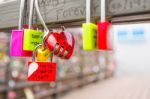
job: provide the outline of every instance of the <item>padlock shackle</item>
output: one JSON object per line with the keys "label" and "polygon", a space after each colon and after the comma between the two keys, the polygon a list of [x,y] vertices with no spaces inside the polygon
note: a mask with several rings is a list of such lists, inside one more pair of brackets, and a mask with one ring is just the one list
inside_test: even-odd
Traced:
{"label": "padlock shackle", "polygon": [[29,13],[29,22],[28,20],[29,29],[33,28],[32,27],[33,16],[33,12],[34,4],[35,0],[30,0],[30,4]]}
{"label": "padlock shackle", "polygon": [[101,5],[100,9],[101,8],[100,10],[101,12],[100,15],[101,13],[100,17],[101,15],[100,19],[101,17],[101,22],[105,22],[106,20],[106,1],[104,0],[100,0],[101,2],[100,1]]}
{"label": "padlock shackle", "polygon": [[24,12],[25,1],[27,0],[20,0],[20,5],[19,18],[18,29],[21,30],[23,26],[23,22]]}
{"label": "padlock shackle", "polygon": [[42,47],[42,44],[38,44],[40,45],[37,45],[33,52],[32,61],[35,62],[36,61],[35,57],[36,59],[36,52],[39,47]]}
{"label": "padlock shackle", "polygon": [[90,23],[91,11],[91,0],[86,0],[86,23]]}
{"label": "padlock shackle", "polygon": [[[38,45],[37,45],[33,52],[32,61],[33,62],[34,62],[36,61],[35,57],[36,59],[36,54],[38,53],[36,53],[38,48],[46,45],[40,44]],[[52,52],[50,59],[51,63],[53,58],[53,54]]]}
{"label": "padlock shackle", "polygon": [[45,23],[43,18],[41,14],[39,9],[38,0],[35,0],[35,8],[40,21],[44,28],[44,29],[46,32],[47,34],[49,31],[49,30]]}

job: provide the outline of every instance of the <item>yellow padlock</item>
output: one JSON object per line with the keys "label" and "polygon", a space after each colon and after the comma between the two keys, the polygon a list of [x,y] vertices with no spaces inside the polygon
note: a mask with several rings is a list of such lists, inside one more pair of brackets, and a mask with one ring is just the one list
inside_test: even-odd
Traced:
{"label": "yellow padlock", "polygon": [[38,49],[37,50],[37,61],[49,61],[50,56],[51,54],[50,50],[46,47],[43,46]]}
{"label": "yellow padlock", "polygon": [[83,37],[82,35],[83,39],[83,49],[86,50],[93,50],[97,49],[97,25],[96,25],[93,23],[85,23],[82,25],[83,33]]}
{"label": "yellow padlock", "polygon": [[82,32],[83,36],[82,34],[83,42],[83,49],[86,50],[96,50],[97,48],[97,25],[93,23],[92,24],[90,20],[91,18],[91,0],[86,0],[86,23],[84,23],[82,24],[82,28],[83,34]]}

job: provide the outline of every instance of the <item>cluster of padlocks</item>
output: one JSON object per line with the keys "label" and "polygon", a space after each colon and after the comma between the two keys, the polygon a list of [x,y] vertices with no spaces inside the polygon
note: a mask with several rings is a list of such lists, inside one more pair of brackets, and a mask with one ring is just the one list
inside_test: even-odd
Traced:
{"label": "cluster of padlocks", "polygon": [[[19,27],[18,30],[12,30],[11,42],[10,55],[16,57],[32,57],[32,61],[28,63],[28,80],[31,81],[55,81],[56,79],[56,63],[52,62],[52,58],[53,54],[63,59],[68,59],[70,58],[72,54],[74,49],[75,41],[74,37],[70,32],[66,31],[64,27],[62,25],[62,30],[61,32],[57,32],[49,31],[43,20],[40,12],[39,11],[38,0],[30,0],[30,4],[29,21],[29,25],[28,23],[29,28],[25,29],[22,28],[22,26],[23,18],[22,18],[24,11],[24,6],[25,0],[21,0],[20,11],[19,23]],[[33,7],[35,6],[36,11],[45,29],[43,30],[45,31],[36,30],[32,29],[32,23]]]}
{"label": "cluster of padlocks", "polygon": [[[55,81],[56,79],[56,75],[57,67],[55,62],[52,62],[53,55],[57,56],[62,59],[69,59],[71,56],[74,50],[75,40],[74,36],[68,31],[66,30],[64,26],[61,26],[62,31],[60,32],[49,30],[44,21],[41,15],[38,4],[38,0],[30,0],[29,22],[29,23],[26,29],[22,27],[23,23],[23,19],[24,7],[25,0],[21,0],[20,9],[19,23],[18,30],[12,30],[11,43],[10,51],[10,55],[14,57],[32,57],[32,61],[28,62],[28,80],[31,81]],[[110,23],[105,21],[105,9],[103,12],[102,9],[100,14],[104,16],[101,21],[96,25],[92,23],[90,23],[90,0],[86,0],[86,23],[83,24],[83,49],[86,50],[94,50],[98,49],[103,50],[111,50],[109,36],[110,38],[109,31],[111,25]],[[34,6],[37,13],[39,19],[44,28],[44,30],[42,31],[37,29],[37,30],[33,29],[32,24],[33,10]],[[100,0],[102,1],[101,6],[103,10],[105,7],[105,0]]]}

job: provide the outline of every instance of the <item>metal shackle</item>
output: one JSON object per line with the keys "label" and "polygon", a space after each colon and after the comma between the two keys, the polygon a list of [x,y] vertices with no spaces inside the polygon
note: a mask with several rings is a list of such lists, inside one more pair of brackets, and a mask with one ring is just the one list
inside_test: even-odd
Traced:
{"label": "metal shackle", "polygon": [[38,45],[37,45],[33,52],[32,61],[33,62],[37,61],[36,60],[36,53],[38,48],[43,46],[44,45],[40,44]]}

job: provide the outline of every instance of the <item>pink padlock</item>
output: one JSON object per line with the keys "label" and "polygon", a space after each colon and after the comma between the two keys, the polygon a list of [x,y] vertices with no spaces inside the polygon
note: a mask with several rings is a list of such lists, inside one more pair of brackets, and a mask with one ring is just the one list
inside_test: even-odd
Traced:
{"label": "pink padlock", "polygon": [[31,57],[32,55],[32,51],[27,51],[23,50],[23,45],[24,31],[22,28],[23,17],[24,9],[25,0],[21,0],[20,8],[19,23],[19,29],[18,30],[16,29],[17,30],[12,30],[11,38],[10,49],[10,56],[21,57]]}

